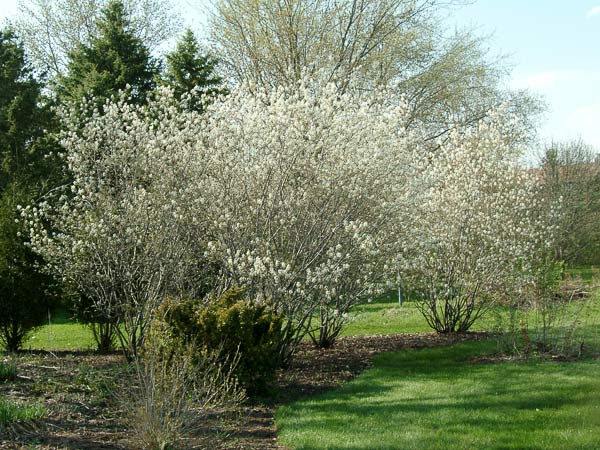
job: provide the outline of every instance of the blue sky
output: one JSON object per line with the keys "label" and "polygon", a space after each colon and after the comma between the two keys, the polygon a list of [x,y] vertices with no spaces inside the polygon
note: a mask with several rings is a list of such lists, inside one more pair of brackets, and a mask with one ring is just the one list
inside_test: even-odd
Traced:
{"label": "blue sky", "polygon": [[[574,139],[579,137],[600,149],[600,0],[479,0],[458,10],[448,21],[449,26],[472,27],[482,34],[491,35],[489,44],[491,53],[506,55],[513,73],[507,80],[508,87],[527,88],[543,96],[549,106],[540,130],[541,141]],[[203,0],[177,0],[178,5],[187,23],[201,34],[205,22]],[[13,16],[16,12],[17,0],[0,0],[0,19]]]}
{"label": "blue sky", "polygon": [[493,52],[507,54],[513,73],[507,83],[512,87],[529,89],[544,96],[549,108],[539,132],[543,140],[580,138],[600,149],[600,0],[480,0],[457,11],[454,20],[460,26],[472,25],[483,34],[493,33],[490,43]]}

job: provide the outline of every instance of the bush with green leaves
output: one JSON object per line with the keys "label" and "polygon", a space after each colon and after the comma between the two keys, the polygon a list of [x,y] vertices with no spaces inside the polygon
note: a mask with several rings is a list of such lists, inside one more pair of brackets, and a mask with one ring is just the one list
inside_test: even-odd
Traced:
{"label": "bush with green leaves", "polygon": [[19,37],[9,28],[2,28],[0,32],[0,129],[0,344],[10,351],[19,350],[27,335],[32,329],[44,323],[51,298],[48,293],[55,280],[41,272],[42,259],[28,248],[24,235],[29,228],[28,223],[21,228],[17,206],[31,202],[35,198],[39,198],[61,178],[60,162],[56,155],[57,143],[47,132],[55,129],[56,123],[49,101],[42,93],[44,86],[30,65]]}
{"label": "bush with green leaves", "polygon": [[53,279],[42,272],[38,269],[42,259],[24,244],[24,238],[20,236],[20,227],[15,221],[18,216],[16,207],[19,202],[26,198],[23,193],[12,189],[0,194],[0,344],[8,351],[18,351],[22,346],[30,332],[45,323],[53,289]]}
{"label": "bush with green leaves", "polygon": [[282,337],[282,318],[268,303],[257,303],[245,297],[243,289],[233,288],[216,297],[211,298],[207,301],[195,300],[172,301],[168,299],[162,306],[158,317],[163,317],[174,336],[179,339],[180,345],[194,344],[202,355],[219,355],[218,362],[226,365],[231,361],[238,359],[235,371],[238,380],[250,394],[262,392],[273,377],[279,361],[278,356],[279,347]]}
{"label": "bush with green leaves", "polygon": [[165,321],[155,320],[134,365],[134,383],[125,388],[124,409],[128,411],[129,424],[132,431],[130,441],[134,448],[154,450],[188,448],[183,442],[192,434],[196,434],[207,427],[201,427],[203,419],[213,408],[239,404],[244,400],[244,392],[239,386],[233,372],[237,359],[233,359],[227,367],[216,362],[213,355],[198,355],[195,348],[190,344],[184,344],[174,336]]}

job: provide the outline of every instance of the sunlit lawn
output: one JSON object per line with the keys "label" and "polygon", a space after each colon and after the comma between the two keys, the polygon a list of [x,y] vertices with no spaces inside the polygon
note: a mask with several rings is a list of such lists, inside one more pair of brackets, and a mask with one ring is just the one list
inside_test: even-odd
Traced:
{"label": "sunlit lawn", "polygon": [[350,336],[355,335],[393,334],[398,333],[418,333],[431,331],[424,318],[417,309],[415,303],[411,301],[405,301],[401,307],[399,304],[397,295],[394,291],[378,297],[369,302],[365,303],[356,306],[350,313],[351,321],[349,325],[343,330],[342,335]]}
{"label": "sunlit lawn", "polygon": [[[380,355],[374,360],[374,367],[339,389],[317,397],[281,407],[275,415],[281,442],[291,449],[338,450],[380,449],[600,449],[600,361],[598,357],[600,324],[600,294],[596,291],[590,302],[574,302],[556,316],[558,333],[563,335],[575,330],[573,337],[578,342],[583,342],[592,355],[584,359],[557,362],[553,359],[508,360],[494,357],[499,347],[495,340],[464,344],[443,348],[405,351]],[[430,330],[412,301],[399,306],[394,292],[357,307],[353,312],[354,320],[344,334],[414,333]],[[474,326],[474,330],[499,330],[508,324],[508,310],[496,308]],[[532,313],[521,318],[534,330],[540,319],[538,314]]]}
{"label": "sunlit lawn", "polygon": [[[365,302],[354,307],[350,314],[351,322],[342,332],[342,336],[347,336],[407,333],[419,333],[432,331],[416,306],[414,299],[409,298],[404,301],[402,306],[399,305],[397,293],[393,291],[375,298],[369,302]],[[91,331],[87,326],[73,322],[66,312],[59,312],[56,316],[51,318],[51,325],[46,325],[36,330],[25,344],[24,349],[68,350],[83,349],[91,349],[95,347]],[[479,320],[473,327],[473,331],[497,331],[507,329],[509,320],[509,313],[501,308],[495,308]],[[585,306],[585,310],[579,311],[583,306],[579,303],[574,303],[568,316],[560,315],[557,319],[564,321],[566,325],[570,323],[568,319],[578,315],[585,326],[590,320],[592,325],[600,320],[600,300]],[[535,326],[539,319],[535,314],[531,314],[528,318],[530,325]],[[599,329],[589,326],[583,330],[588,334],[598,334]],[[587,267],[579,271],[591,276],[592,270]]]}
{"label": "sunlit lawn", "polygon": [[[349,324],[342,332],[342,336],[406,333],[432,332],[425,319],[417,308],[414,298],[404,299],[403,305],[399,305],[397,292],[390,292],[353,307],[350,316],[351,320]],[[599,330],[594,325],[600,323],[600,290],[593,293],[591,302],[582,302],[574,301],[567,308],[554,312],[554,322],[560,330],[570,327],[576,321],[578,334],[584,333],[591,338],[596,338]],[[485,313],[472,327],[472,331],[489,331],[496,332],[505,331],[510,328],[510,311],[506,308],[497,306]],[[532,330],[538,328],[541,322],[540,314],[532,311],[530,314],[519,316],[517,320],[526,321]]]}
{"label": "sunlit lawn", "polygon": [[484,363],[470,361],[473,357],[496,350],[495,342],[471,343],[447,348],[405,351],[377,356],[374,367],[343,387],[324,395],[280,408],[276,416],[281,442],[291,449],[354,449],[390,450],[404,449],[600,449],[600,362],[596,360],[560,363],[539,361]]}
{"label": "sunlit lawn", "polygon": [[26,350],[47,350],[51,351],[66,350],[90,350],[95,348],[92,332],[88,326],[78,323],[72,321],[68,313],[64,311],[60,311],[50,317],[49,324],[36,329],[22,347]]}

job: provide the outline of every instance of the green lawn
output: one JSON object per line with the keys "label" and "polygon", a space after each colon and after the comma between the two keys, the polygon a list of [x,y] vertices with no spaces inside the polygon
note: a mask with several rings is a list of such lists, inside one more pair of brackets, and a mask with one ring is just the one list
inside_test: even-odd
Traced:
{"label": "green lawn", "polygon": [[[464,449],[600,449],[600,361],[598,357],[566,362],[556,362],[533,359],[526,361],[481,361],[481,355],[491,355],[499,349],[498,342],[490,340],[441,348],[406,351],[377,355],[372,368],[341,388],[323,395],[281,407],[275,415],[280,441],[291,449],[328,450]],[[412,300],[398,305],[396,293],[392,292],[355,307],[351,314],[352,320],[343,335],[364,335],[431,332]],[[51,323],[36,330],[25,344],[24,349],[66,350],[93,349],[95,345],[89,328],[71,321],[65,312],[52,317]],[[600,290],[590,303],[573,302],[557,323],[560,333],[567,332],[574,316],[578,318],[578,338],[597,346],[600,341]],[[473,330],[500,330],[507,324],[507,311],[496,308],[474,325]],[[583,279],[598,274],[586,269],[577,269]],[[526,318],[533,330],[538,318],[533,312]]]}
{"label": "green lawn", "polygon": [[[345,336],[370,335],[379,334],[383,335],[401,333],[420,333],[432,331],[422,314],[418,310],[415,302],[411,300],[405,301],[400,306],[396,292],[391,292],[375,298],[368,302],[360,304],[354,307],[350,314],[351,320],[347,327],[346,326],[340,335]],[[485,315],[473,326],[472,331],[494,331],[501,327],[506,315],[505,311],[497,309]]]}
{"label": "green lawn", "polygon": [[417,309],[414,302],[404,302],[401,307],[398,302],[397,293],[391,292],[373,299],[371,302],[361,304],[354,307],[350,314],[351,321],[347,327],[342,331],[342,335],[347,336],[404,333],[414,333],[427,332],[431,331],[424,318]]}
{"label": "green lawn", "polygon": [[[396,292],[390,292],[365,303],[355,306],[350,314],[351,322],[342,330],[342,336],[374,335],[379,334],[413,333],[430,332],[431,330],[413,301],[405,301],[401,307],[398,303]],[[51,318],[51,325],[46,325],[37,329],[24,345],[24,349],[73,350],[81,349],[86,350],[96,348],[91,332],[87,326],[72,322],[67,313],[63,311]],[[473,327],[473,331],[493,331],[506,328],[508,313],[504,310],[496,308],[480,319]],[[600,298],[597,302],[588,305],[584,315],[584,324],[591,319],[593,324],[600,323]],[[597,328],[587,328],[587,334],[599,333]],[[532,314],[529,321],[533,326],[538,319]],[[580,306],[575,303],[572,310],[576,311]]]}
{"label": "green lawn", "polygon": [[66,311],[59,311],[50,317],[50,325],[45,325],[33,331],[23,346],[24,350],[47,350],[51,351],[66,350],[88,350],[95,349],[96,347],[91,330],[85,325],[73,322]]}
{"label": "green lawn", "polygon": [[291,449],[353,449],[547,449],[599,449],[600,445],[600,365],[597,359],[565,363],[535,361],[523,362],[474,363],[470,359],[495,350],[495,342],[463,344],[447,348],[405,351],[376,357],[374,367],[341,388],[316,398],[281,407],[275,415],[281,442]]}
{"label": "green lawn", "polygon": [[[342,331],[341,336],[373,335],[378,334],[414,333],[431,332],[431,329],[422,315],[418,310],[414,301],[405,301],[401,307],[396,292],[390,292],[354,307],[350,313],[351,321]],[[598,338],[598,329],[595,325],[600,324],[600,292],[596,292],[592,302],[574,302],[568,307],[556,314],[555,322],[559,331],[571,326],[573,321],[577,319],[578,327],[578,333],[584,333],[589,338]],[[501,331],[509,328],[509,310],[501,307],[495,307],[483,315],[472,327],[472,331]],[[532,330],[537,328],[542,320],[537,313],[531,312],[526,318]]]}
{"label": "green lawn", "polygon": [[[314,398],[282,407],[277,411],[276,420],[281,442],[291,449],[338,450],[381,449],[600,449],[600,361],[599,357],[567,362],[556,362],[534,359],[523,361],[473,362],[483,355],[491,355],[500,348],[495,340],[464,344],[444,348],[406,351],[379,355],[374,362],[374,367],[339,389]],[[410,333],[430,331],[413,302],[406,302],[400,307],[394,292],[354,308],[352,322],[344,334],[351,335]],[[600,295],[597,291],[591,303],[574,302],[557,316],[557,334],[569,333],[573,319],[577,318],[575,338],[586,342],[586,348],[598,350],[600,326]],[[508,312],[497,307],[475,325],[474,330],[498,330],[507,324]],[[534,312],[525,317],[533,333],[539,318]]]}

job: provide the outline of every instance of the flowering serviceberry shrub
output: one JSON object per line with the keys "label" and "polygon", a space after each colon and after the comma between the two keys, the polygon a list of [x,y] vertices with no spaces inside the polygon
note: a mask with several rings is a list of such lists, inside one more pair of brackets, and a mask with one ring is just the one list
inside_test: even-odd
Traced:
{"label": "flowering serviceberry shrub", "polygon": [[103,114],[82,115],[76,110],[64,114],[67,131],[61,140],[72,179],[67,193],[22,211],[30,226],[32,247],[50,261],[50,267],[87,296],[101,313],[119,322],[120,339],[132,355],[137,352],[153,312],[166,296],[192,295],[203,267],[214,269],[214,290],[218,293],[233,285],[243,286],[256,302],[270,302],[285,318],[280,354],[284,361],[308,332],[318,345],[330,346],[346,320],[349,308],[385,280],[387,262],[394,253],[395,239],[389,238],[407,177],[408,149],[415,148],[418,139],[404,128],[407,113],[404,102],[380,92],[361,95],[351,92],[340,96],[332,84],[305,80],[291,87],[265,90],[242,86],[199,114],[177,103],[169,91],[161,91],[145,106],[130,105],[124,93],[121,100],[105,104]]}
{"label": "flowering serviceberry shrub", "polygon": [[468,130],[454,130],[447,141],[441,143],[436,150],[415,159],[419,175],[412,178],[407,194],[413,201],[412,213],[409,218],[411,238],[404,243],[399,261],[405,280],[420,292],[422,300],[417,304],[429,325],[438,332],[466,332],[481,315],[498,300],[506,295],[512,295],[529,280],[552,244],[553,229],[549,216],[557,212],[552,208],[541,208],[541,192],[534,173],[523,169],[518,163],[519,151],[510,144],[519,128],[509,114],[497,111],[492,113],[475,128]]}
{"label": "flowering serviceberry shrub", "polygon": [[285,317],[281,356],[284,361],[292,354],[296,344],[308,333],[317,345],[330,346],[348,317],[349,308],[378,286],[385,279],[384,265],[391,258],[394,240],[390,238],[399,204],[400,192],[407,183],[408,152],[418,140],[405,126],[407,111],[404,103],[381,92],[362,95],[352,92],[339,94],[333,85],[305,79],[292,87],[267,90],[241,88],[207,109],[205,126],[201,131],[205,172],[201,193],[205,201],[202,215],[209,225],[207,255],[221,261],[225,278],[233,285],[245,286],[257,299],[271,302]]}
{"label": "flowering serviceberry shrub", "polygon": [[188,116],[176,103],[168,91],[163,91],[146,107],[131,105],[125,95],[114,102],[107,102],[102,115],[96,110],[88,118],[75,110],[63,112],[63,120],[66,130],[62,137],[65,161],[70,175],[70,182],[66,188],[36,205],[22,209],[22,217],[28,224],[32,247],[48,261],[50,270],[57,273],[78,292],[87,297],[101,316],[115,323],[120,340],[128,356],[135,356],[143,341],[154,309],[162,302],[166,294],[184,292],[197,274],[199,230],[199,224],[195,219],[199,164],[189,164],[196,144],[195,115]]}

